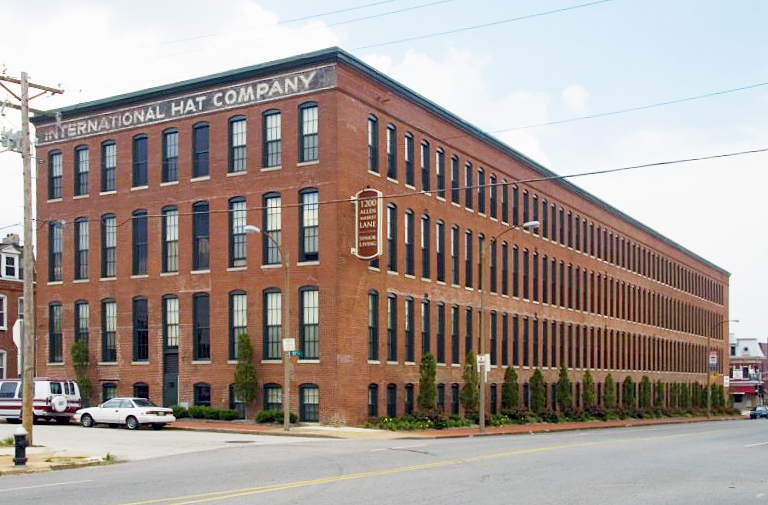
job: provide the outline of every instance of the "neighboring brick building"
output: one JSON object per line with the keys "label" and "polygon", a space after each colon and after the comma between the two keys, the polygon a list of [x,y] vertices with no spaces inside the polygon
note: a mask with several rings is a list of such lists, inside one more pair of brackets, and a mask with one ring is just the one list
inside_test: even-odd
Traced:
{"label": "neighboring brick building", "polygon": [[[499,408],[504,367],[517,366],[522,385],[537,366],[553,382],[560,363],[570,366],[576,389],[584,368],[593,369],[599,387],[609,371],[616,380],[647,374],[666,383],[705,381],[708,333],[725,367],[729,274],[563,179],[543,180],[555,174],[340,50],[332,49],[62,109],[60,126],[48,118],[35,118],[38,136],[38,210],[41,284],[38,288],[38,371],[54,375],[72,372],[68,349],[75,338],[88,338],[94,359],[93,378],[103,394],[147,394],[157,402],[231,405],[236,335],[246,330],[254,343],[261,395],[255,408],[280,407],[283,371],[280,346],[283,279],[280,252],[264,235],[245,235],[245,224],[269,230],[290,258],[291,332],[302,354],[292,366],[292,410],[305,420],[359,424],[368,416],[400,414],[413,410],[418,394],[419,364],[423,351],[437,356],[438,397],[447,412],[457,412],[464,356],[469,347],[478,350],[479,248],[489,240],[486,346],[492,363],[486,395],[491,413]],[[371,264],[349,253],[356,243],[352,196],[367,186],[383,192],[383,255]],[[523,222],[540,220],[539,229],[523,230]]]}
{"label": "neighboring brick building", "polygon": [[733,404],[735,408],[747,408],[763,404],[762,396],[764,383],[763,369],[766,363],[766,356],[762,348],[764,344],[760,344],[756,338],[737,338],[734,333],[729,335],[730,348],[730,361],[729,374],[730,378],[729,391],[733,398]]}
{"label": "neighboring brick building", "polygon": [[0,379],[18,377],[18,349],[13,340],[13,327],[19,317],[23,318],[23,286],[22,263],[22,249],[19,244],[19,236],[11,234],[4,238],[0,244]]}

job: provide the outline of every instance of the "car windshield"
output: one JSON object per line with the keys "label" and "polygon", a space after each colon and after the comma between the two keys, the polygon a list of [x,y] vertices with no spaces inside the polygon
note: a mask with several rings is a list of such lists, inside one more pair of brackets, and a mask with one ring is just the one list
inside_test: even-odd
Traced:
{"label": "car windshield", "polygon": [[134,398],[133,401],[137,407],[152,407],[157,406],[147,399],[139,398]]}

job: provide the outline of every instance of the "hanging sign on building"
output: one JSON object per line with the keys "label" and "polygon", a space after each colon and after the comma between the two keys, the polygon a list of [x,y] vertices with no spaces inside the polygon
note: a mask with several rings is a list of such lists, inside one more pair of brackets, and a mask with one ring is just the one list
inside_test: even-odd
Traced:
{"label": "hanging sign on building", "polygon": [[712,350],[711,352],[710,350],[709,363],[710,369],[713,370],[717,368],[718,362],[718,357],[717,352],[716,350]]}
{"label": "hanging sign on building", "polygon": [[369,260],[373,259],[381,255],[382,251],[382,193],[374,189],[364,189],[355,195],[354,200],[356,207],[356,217],[355,221],[356,241],[354,254],[360,259]]}

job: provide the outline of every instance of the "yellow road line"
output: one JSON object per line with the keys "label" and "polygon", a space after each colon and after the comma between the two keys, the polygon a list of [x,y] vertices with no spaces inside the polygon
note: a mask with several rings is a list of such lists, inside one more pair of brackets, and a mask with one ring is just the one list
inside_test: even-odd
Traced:
{"label": "yellow road line", "polygon": [[149,505],[163,503],[167,503],[171,505],[190,505],[245,496],[338,482],[437,468],[457,465],[487,460],[505,458],[522,455],[553,451],[613,444],[686,437],[725,431],[723,429],[643,438],[627,438],[614,440],[592,441],[570,444],[555,445],[535,448],[521,449],[513,451],[446,460],[429,463],[372,471],[300,481],[233,490],[221,491],[126,503],[120,505]]}

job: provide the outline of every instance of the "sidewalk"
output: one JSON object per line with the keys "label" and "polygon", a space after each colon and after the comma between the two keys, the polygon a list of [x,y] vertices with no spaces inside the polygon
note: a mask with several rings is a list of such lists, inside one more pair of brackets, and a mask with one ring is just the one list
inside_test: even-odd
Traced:
{"label": "sidewalk", "polygon": [[27,462],[25,466],[15,466],[13,461],[15,450],[13,446],[4,446],[0,448],[0,475],[5,475],[21,473],[31,473],[62,469],[99,464],[103,463],[103,458],[99,456],[95,456],[71,453],[67,451],[59,451],[46,447],[35,447],[27,448],[26,454],[27,458]]}

